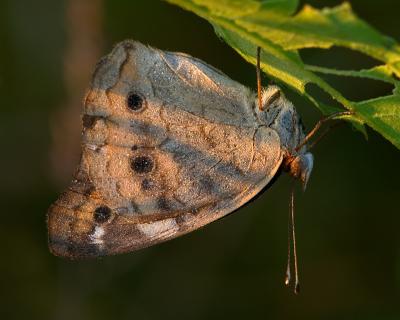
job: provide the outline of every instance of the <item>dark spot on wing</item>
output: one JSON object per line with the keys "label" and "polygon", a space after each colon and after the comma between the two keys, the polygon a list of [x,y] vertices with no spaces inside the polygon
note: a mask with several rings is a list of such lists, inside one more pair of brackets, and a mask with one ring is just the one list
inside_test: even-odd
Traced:
{"label": "dark spot on wing", "polygon": [[146,106],[146,101],[145,97],[140,94],[135,92],[132,92],[128,94],[126,102],[129,109],[133,111],[138,111],[142,109]]}
{"label": "dark spot on wing", "polygon": [[95,222],[101,224],[107,222],[111,217],[112,212],[110,208],[107,206],[100,206],[95,209],[93,217],[94,217]]}
{"label": "dark spot on wing", "polygon": [[139,156],[132,159],[130,165],[133,171],[140,174],[144,173],[148,173],[152,171],[154,167],[154,162],[151,157],[147,156]]}

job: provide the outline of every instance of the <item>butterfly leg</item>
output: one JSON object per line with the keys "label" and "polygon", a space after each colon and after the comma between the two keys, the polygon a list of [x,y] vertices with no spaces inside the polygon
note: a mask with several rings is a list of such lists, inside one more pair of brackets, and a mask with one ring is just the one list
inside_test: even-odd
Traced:
{"label": "butterfly leg", "polygon": [[314,127],[306,136],[302,141],[295,149],[296,152],[300,150],[316,133],[321,127],[323,124],[329,121],[334,120],[339,117],[352,115],[354,113],[351,111],[341,111],[343,112],[338,112],[322,118],[318,121]]}

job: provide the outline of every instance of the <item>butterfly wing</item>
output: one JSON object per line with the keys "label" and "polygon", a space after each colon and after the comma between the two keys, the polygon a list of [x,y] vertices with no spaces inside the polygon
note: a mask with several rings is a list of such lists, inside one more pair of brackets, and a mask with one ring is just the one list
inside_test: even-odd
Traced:
{"label": "butterfly wing", "polygon": [[170,239],[194,230],[235,210],[255,196],[274,176],[283,160],[278,133],[258,121],[254,111],[254,95],[246,88],[199,60],[183,54],[160,51],[132,41],[126,41],[117,45],[111,53],[100,61],[93,76],[92,84],[84,102],[82,153],[81,162],[71,185],[50,208],[48,213],[49,245],[52,252],[57,255],[73,258],[93,257],[132,251]]}

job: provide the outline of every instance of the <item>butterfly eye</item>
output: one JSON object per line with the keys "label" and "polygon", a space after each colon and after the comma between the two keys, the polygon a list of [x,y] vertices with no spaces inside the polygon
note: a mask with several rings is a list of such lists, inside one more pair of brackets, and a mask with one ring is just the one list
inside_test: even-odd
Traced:
{"label": "butterfly eye", "polygon": [[110,219],[111,215],[111,210],[109,207],[105,206],[101,206],[96,208],[94,214],[94,221],[100,224],[107,222]]}
{"label": "butterfly eye", "polygon": [[130,93],[127,98],[127,106],[130,110],[137,111],[141,110],[145,105],[146,104],[145,99],[144,97],[136,93]]}
{"label": "butterfly eye", "polygon": [[138,173],[147,173],[151,172],[154,166],[154,163],[152,159],[148,156],[140,156],[133,158],[131,161],[131,166],[132,170]]}

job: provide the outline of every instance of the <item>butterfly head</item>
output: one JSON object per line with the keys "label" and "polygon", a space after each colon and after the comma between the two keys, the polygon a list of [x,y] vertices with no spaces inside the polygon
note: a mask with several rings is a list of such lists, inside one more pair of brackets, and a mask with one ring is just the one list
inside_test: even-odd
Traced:
{"label": "butterfly head", "polygon": [[289,156],[285,158],[284,166],[289,172],[293,177],[300,180],[304,190],[306,187],[313,168],[313,155],[309,152],[305,152],[307,153],[302,153],[295,156]]}

